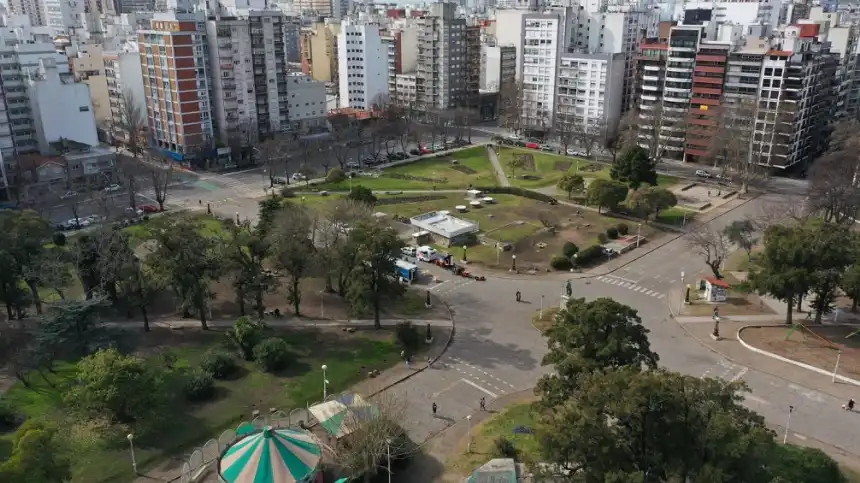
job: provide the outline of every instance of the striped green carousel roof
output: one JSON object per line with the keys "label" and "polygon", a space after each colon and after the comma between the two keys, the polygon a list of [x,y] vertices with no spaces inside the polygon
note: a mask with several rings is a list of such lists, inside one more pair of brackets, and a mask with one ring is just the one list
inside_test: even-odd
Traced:
{"label": "striped green carousel roof", "polygon": [[321,450],[311,434],[305,431],[286,429],[273,429],[267,426],[264,430],[247,436],[230,447],[222,456],[219,463],[219,470],[222,480],[228,483],[303,483],[312,480],[318,469],[321,458]]}

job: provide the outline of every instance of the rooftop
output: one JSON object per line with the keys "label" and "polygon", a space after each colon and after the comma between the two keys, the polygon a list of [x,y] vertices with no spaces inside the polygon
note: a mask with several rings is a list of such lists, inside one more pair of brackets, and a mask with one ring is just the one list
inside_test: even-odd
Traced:
{"label": "rooftop", "polygon": [[415,226],[446,238],[450,238],[464,234],[477,232],[479,228],[477,223],[457,218],[443,212],[434,211],[413,217],[410,221]]}

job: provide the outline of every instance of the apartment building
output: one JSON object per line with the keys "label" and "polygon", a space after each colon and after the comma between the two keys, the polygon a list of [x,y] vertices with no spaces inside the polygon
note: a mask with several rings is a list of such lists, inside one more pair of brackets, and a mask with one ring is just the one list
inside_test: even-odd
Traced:
{"label": "apartment building", "polygon": [[517,50],[515,46],[499,46],[481,45],[480,85],[479,86],[480,90],[490,92],[499,92],[503,82],[513,82],[516,76],[517,56]]}
{"label": "apartment building", "polygon": [[467,66],[466,19],[456,17],[456,3],[439,2],[431,5],[428,14],[416,20],[418,31],[418,51],[416,85],[417,109],[425,113],[437,110],[443,110],[467,105],[477,92],[470,91],[469,69]]}
{"label": "apartment building", "polygon": [[314,80],[333,83],[339,86],[337,47],[337,37],[341,30],[340,22],[327,19],[323,22],[315,23],[309,28],[301,32],[300,40],[302,69],[304,73],[311,76]]}
{"label": "apartment building", "polygon": [[45,16],[45,6],[42,0],[9,0],[8,5],[10,13],[17,15],[24,15],[29,18],[31,26],[44,26],[47,24]]}
{"label": "apartment building", "polygon": [[565,49],[566,14],[557,12],[548,12],[543,14],[531,13],[523,16],[523,41],[521,49],[522,74],[521,80],[523,103],[522,122],[525,127],[536,134],[549,132],[552,128],[556,102],[557,68],[560,55]]}
{"label": "apartment building", "polygon": [[480,89],[481,71],[481,27],[478,25],[467,25],[465,33],[465,57],[466,61],[465,66],[465,106],[471,108],[476,108],[479,102],[478,95]]}
{"label": "apartment building", "polygon": [[398,105],[405,106],[413,106],[417,101],[417,76],[414,72],[407,74],[397,74],[395,77],[395,83],[394,100]]}
{"label": "apartment building", "polygon": [[144,89],[146,99],[148,124],[152,139],[156,146],[178,161],[189,161],[195,150],[209,147],[213,139],[213,129],[208,84],[209,64],[206,46],[206,22],[202,13],[159,13],[154,16],[150,28],[139,33],[140,55]]}
{"label": "apartment building", "polygon": [[378,24],[356,23],[346,19],[342,25],[338,38],[339,104],[341,108],[370,109],[374,104],[386,102],[389,92],[389,46],[383,43]]}
{"label": "apartment building", "polygon": [[[414,73],[417,67],[417,33],[415,29],[407,28],[406,29],[390,30],[382,34],[381,40],[387,53],[387,76],[389,97],[397,103],[399,98],[397,91],[398,86],[397,75],[408,73]],[[414,88],[412,94],[414,97]]]}
{"label": "apartment building", "polygon": [[206,24],[207,39],[211,77],[211,96],[212,116],[217,139],[226,144],[230,135],[237,135],[244,143],[267,137],[276,132],[289,130],[288,53],[287,37],[292,23],[280,10],[244,11],[242,16],[210,18]]}
{"label": "apartment building", "polygon": [[290,129],[294,132],[304,132],[324,127],[327,121],[326,90],[326,83],[317,81],[302,73],[296,72],[287,75],[289,98],[289,117]]}
{"label": "apartment building", "polygon": [[[108,129],[111,138],[122,143],[128,143],[130,134],[123,126],[135,121],[126,120],[127,116],[137,113],[141,118],[135,120],[145,128],[147,124],[147,104],[139,51],[131,52],[106,52],[103,57],[104,69],[108,94],[110,113],[110,119]],[[126,106],[126,102],[132,102],[133,106]],[[146,144],[149,140],[142,140],[141,144]]]}
{"label": "apartment building", "polygon": [[293,8],[304,15],[322,18],[342,19],[349,14],[350,1],[346,0],[297,0],[293,2]]}
{"label": "apartment building", "polygon": [[558,89],[557,93],[555,122],[576,123],[588,126],[611,126],[617,122],[621,114],[624,82],[625,56],[621,53],[614,54],[564,54],[560,57],[558,72]]}
{"label": "apartment building", "polygon": [[718,123],[714,124],[715,117],[729,109],[723,98],[726,68],[730,45],[713,42],[701,42],[696,52],[685,143],[684,160],[688,162],[704,162],[713,161],[711,157],[715,150],[715,144],[725,141],[720,134],[718,124],[726,122],[727,118],[718,119]]}

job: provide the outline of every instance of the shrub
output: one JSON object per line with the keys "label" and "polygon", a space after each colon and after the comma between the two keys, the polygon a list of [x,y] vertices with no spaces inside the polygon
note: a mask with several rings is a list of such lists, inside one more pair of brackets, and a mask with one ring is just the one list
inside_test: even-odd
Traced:
{"label": "shrub", "polygon": [[477,187],[473,188],[485,193],[494,194],[510,194],[548,203],[552,201],[554,198],[548,195],[519,187],[511,186],[491,186],[487,187]]}
{"label": "shrub", "polygon": [[608,242],[608,237],[606,233],[602,233],[598,234],[598,241],[600,244],[604,244]]}
{"label": "shrub", "polygon": [[370,189],[360,185],[353,187],[347,197],[352,200],[370,205],[374,205],[376,203],[377,199]]}
{"label": "shrub", "polygon": [[188,374],[184,384],[183,391],[185,396],[188,400],[197,402],[211,399],[215,392],[214,383],[214,378],[212,374],[202,369],[197,369],[192,371]]}
{"label": "shrub", "polygon": [[616,227],[608,227],[606,231],[606,235],[607,235],[609,239],[617,239],[619,235],[619,232]]}
{"label": "shrub", "polygon": [[58,232],[53,234],[53,244],[59,247],[65,246],[66,244],[66,235],[60,232]]}
{"label": "shrub", "polygon": [[0,399],[0,430],[6,431],[14,429],[24,421],[24,417],[16,411],[9,402]]}
{"label": "shrub", "polygon": [[569,258],[563,255],[554,255],[550,261],[551,267],[556,270],[569,270],[572,266]]}
{"label": "shrub", "polygon": [[562,250],[565,257],[569,259],[573,257],[573,255],[577,253],[580,249],[573,243],[568,241],[564,245]]}
{"label": "shrub", "polygon": [[584,266],[594,262],[600,259],[603,254],[603,250],[602,246],[598,245],[592,245],[580,251],[575,259],[577,266]]}
{"label": "shrub", "polygon": [[233,328],[226,333],[227,338],[232,345],[239,353],[244,360],[251,360],[254,356],[254,348],[260,340],[262,336],[262,326],[256,322],[247,317],[240,317],[235,323]]}
{"label": "shrub", "polygon": [[509,458],[517,458],[518,452],[514,444],[511,440],[504,436],[499,436],[494,442],[494,447],[496,456],[500,457]]}
{"label": "shrub", "polygon": [[616,227],[617,233],[621,236],[626,236],[629,232],[629,225],[626,225],[628,224],[621,222],[623,223],[619,223]]}
{"label": "shrub", "polygon": [[347,177],[343,170],[340,168],[336,167],[331,169],[330,169],[326,176],[326,182],[331,183],[337,183],[342,181],[346,179]]}
{"label": "shrub", "polygon": [[262,369],[268,372],[276,371],[285,368],[290,361],[290,356],[289,349],[285,341],[280,338],[274,337],[270,337],[259,343],[254,349],[254,357],[256,362]]}
{"label": "shrub", "polygon": [[292,188],[288,186],[285,186],[281,188],[280,192],[280,196],[284,198],[293,198],[295,197],[295,193],[293,192]]}
{"label": "shrub", "polygon": [[417,351],[421,343],[421,336],[417,328],[409,322],[404,322],[398,323],[396,327],[396,338],[406,352],[411,354]]}
{"label": "shrub", "polygon": [[200,365],[201,369],[211,374],[216,379],[223,379],[235,372],[238,366],[235,360],[230,353],[220,349],[213,349],[206,352],[202,358]]}

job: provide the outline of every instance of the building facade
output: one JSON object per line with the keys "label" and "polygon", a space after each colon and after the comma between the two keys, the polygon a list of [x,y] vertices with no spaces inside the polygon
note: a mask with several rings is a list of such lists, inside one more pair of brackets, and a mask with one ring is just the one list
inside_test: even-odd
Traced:
{"label": "building facade", "polygon": [[139,35],[140,55],[144,89],[146,98],[148,124],[153,143],[165,153],[180,161],[190,161],[190,157],[200,149],[209,149],[214,138],[208,83],[209,65],[206,47],[206,25],[202,14],[177,14],[157,14],[153,19],[151,29],[141,31]]}
{"label": "building facade", "polygon": [[44,26],[47,24],[45,16],[45,6],[42,0],[9,0],[8,3],[9,9],[12,14],[19,15],[24,15],[29,18],[31,26]]}
{"label": "building facade", "polygon": [[624,82],[625,60],[624,53],[615,54],[565,54],[560,57],[558,72],[558,84],[555,123],[576,123],[596,129],[613,125],[618,121],[621,115]]}
{"label": "building facade", "polygon": [[491,92],[499,92],[503,82],[512,82],[516,79],[517,50],[515,46],[495,46],[483,45],[481,48],[481,59],[480,90]]}
{"label": "building facade", "polygon": [[[147,129],[147,104],[143,81],[143,77],[139,52],[109,52],[104,54],[103,61],[110,108],[110,124],[108,128],[111,138],[127,144],[130,140],[130,134],[124,126],[135,123]],[[141,116],[135,120],[125,119],[130,115],[136,115]],[[127,101],[133,103],[133,107],[126,105]]]}
{"label": "building facade", "polygon": [[426,113],[433,111],[465,106],[472,95],[468,90],[468,77],[466,39],[466,19],[456,17],[456,3],[434,3],[427,14],[416,21],[418,28],[418,52],[416,81],[417,109]]}
{"label": "building facade", "polygon": [[523,31],[521,51],[522,124],[528,130],[536,134],[549,132],[552,128],[556,102],[557,72],[559,57],[565,47],[565,16],[557,12],[549,12],[541,14],[531,13],[523,16]]}
{"label": "building facade", "polygon": [[339,88],[340,107],[366,110],[375,104],[386,101],[389,93],[389,52],[388,45],[383,43],[378,25],[345,21],[338,36]]}

